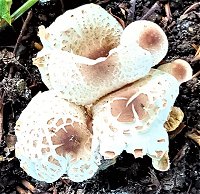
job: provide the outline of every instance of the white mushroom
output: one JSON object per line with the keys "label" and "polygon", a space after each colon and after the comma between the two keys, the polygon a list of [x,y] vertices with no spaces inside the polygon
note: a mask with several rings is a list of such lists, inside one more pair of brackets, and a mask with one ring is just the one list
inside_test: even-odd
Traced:
{"label": "white mushroom", "polygon": [[146,50],[150,52],[152,56],[154,65],[158,64],[165,56],[168,50],[168,42],[167,37],[161,27],[155,23],[150,21],[144,20],[138,20],[128,25],[125,29],[121,37],[120,43],[123,45],[137,45]]}
{"label": "white mushroom", "polygon": [[108,159],[118,156],[124,149],[129,153],[133,153],[135,157],[141,157],[145,155],[148,155],[154,159],[158,160],[162,158],[165,153],[168,152],[168,135],[165,128],[163,127],[164,123],[167,119],[169,113],[179,92],[179,84],[175,78],[167,73],[156,69],[152,69],[147,76],[125,87],[102,98],[92,107],[93,121],[93,148],[94,150],[98,148],[101,155]]}
{"label": "white mushroom", "polygon": [[53,49],[55,48],[59,50],[67,51],[74,54],[91,59],[96,59],[108,56],[109,51],[119,45],[120,37],[123,31],[122,27],[117,21],[117,20],[108,13],[102,8],[98,5],[94,4],[87,4],[71,10],[66,11],[65,13],[56,18],[56,20],[47,28],[40,26],[38,34],[40,38],[45,49]]}
{"label": "white mushroom", "polygon": [[60,91],[64,94],[66,99],[80,105],[85,105],[93,103],[101,97],[117,89],[142,77],[148,73],[153,64],[150,52],[134,44],[132,45],[120,45],[120,37],[123,33],[123,29],[116,19],[99,6],[94,4],[86,4],[75,9],[67,11],[56,19],[54,23],[46,29],[42,26],[39,30],[39,35],[43,44],[43,50],[38,53],[37,57],[33,60],[33,64],[39,68],[44,82],[49,89]]}
{"label": "white mushroom", "polygon": [[137,21],[129,25],[124,31],[119,23],[100,6],[93,4],[87,4],[66,12],[57,18],[53,24],[46,29],[43,25],[39,29],[39,34],[44,48],[37,55],[33,62],[39,69],[44,82],[50,90],[36,95],[20,115],[15,127],[17,139],[16,148],[16,155],[21,161],[21,167],[35,179],[51,183],[66,173],[71,181],[79,182],[91,178],[98,170],[102,156],[106,159],[116,158],[124,150],[136,157],[151,156],[153,166],[157,169],[163,171],[169,169],[168,144],[168,135],[164,124],[179,92],[179,85],[191,78],[192,70],[186,62],[179,60],[161,66],[157,69],[150,69],[166,56],[168,45],[167,37],[159,26],[149,21]]}
{"label": "white mushroom", "polygon": [[[59,95],[52,91],[49,91],[40,93],[35,96],[24,110],[17,121],[15,129],[16,129],[17,142],[15,147],[16,155],[20,160],[20,165],[29,175],[38,180],[50,183],[55,181],[64,174],[67,174],[71,180],[78,182],[91,178],[96,172],[98,168],[96,157],[98,157],[91,154],[91,140],[92,136],[87,125],[87,116],[84,109],[66,101]],[[71,171],[76,168],[80,168],[76,175],[72,174]]]}
{"label": "white mushroom", "polygon": [[[104,61],[100,62],[93,61],[89,59],[84,59],[84,61],[76,56],[65,51],[54,51],[54,53],[49,55],[49,59],[45,60],[48,65],[48,74],[50,78],[51,85],[50,89],[52,88],[63,93],[66,99],[72,102],[74,102],[80,105],[85,105],[93,103],[102,96],[106,95],[106,94],[138,79],[143,75],[148,73],[150,69],[151,63],[151,59],[148,53],[142,49],[134,47],[130,50],[122,47],[119,47],[113,51]],[[96,63],[92,65],[87,65],[91,63]],[[134,55],[135,52],[138,55]]]}

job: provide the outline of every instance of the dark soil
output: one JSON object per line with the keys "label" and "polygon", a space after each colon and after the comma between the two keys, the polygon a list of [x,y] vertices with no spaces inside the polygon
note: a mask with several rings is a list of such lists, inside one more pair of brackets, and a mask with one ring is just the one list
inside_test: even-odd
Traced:
{"label": "dark soil", "polygon": [[[34,95],[39,91],[43,91],[47,90],[41,79],[39,72],[36,67],[32,65],[32,58],[38,51],[33,44],[41,42],[37,36],[37,27],[42,24],[46,26],[50,25],[54,19],[64,11],[90,2],[97,3],[107,10],[111,8],[112,13],[120,18],[127,23],[127,20],[138,20],[142,18],[149,9],[153,6],[156,1],[142,0],[137,0],[136,3],[134,18],[127,18],[127,12],[131,8],[130,4],[130,0],[100,0],[96,1],[88,0],[83,1],[79,0],[69,1],[53,0],[43,5],[37,3],[32,9],[32,17],[27,24],[22,37],[16,49],[15,48],[19,34],[26,19],[27,13],[14,22],[12,27],[8,27],[0,32],[0,108],[3,118],[3,126],[0,125],[3,129],[2,140],[0,146],[0,194],[12,194],[20,192],[23,193],[22,188],[27,191],[23,184],[25,180],[29,181],[35,188],[31,193],[50,193],[54,194],[89,193],[141,194],[145,193],[182,194],[196,194],[200,193],[200,149],[198,144],[186,135],[194,129],[200,132],[200,76],[196,76],[191,80],[181,85],[180,89],[180,93],[175,104],[181,108],[185,114],[184,121],[184,128],[180,126],[179,130],[170,135],[170,153],[171,166],[169,171],[165,172],[156,171],[151,164],[151,160],[147,157],[136,159],[131,155],[124,153],[118,158],[116,164],[103,171],[99,172],[95,177],[82,183],[73,183],[63,177],[52,184],[48,184],[34,180],[25,173],[20,167],[19,162],[14,156],[14,144],[16,140],[14,134],[14,129],[15,123],[20,114]],[[146,19],[156,22],[162,27],[168,36],[169,44],[169,51],[163,62],[169,61],[173,59],[181,58],[187,60],[191,65],[196,74],[200,69],[200,60],[192,61],[196,51],[191,44],[200,45],[200,5],[195,7],[185,17],[181,16],[187,8],[194,4],[193,0],[170,0],[170,6],[172,14],[172,19],[168,21],[165,20],[166,13],[164,7],[167,1],[159,0],[160,8],[151,14]],[[25,1],[18,1],[14,0],[13,11]],[[15,58],[12,51],[16,51],[16,57]],[[126,12],[119,8],[126,8]]]}

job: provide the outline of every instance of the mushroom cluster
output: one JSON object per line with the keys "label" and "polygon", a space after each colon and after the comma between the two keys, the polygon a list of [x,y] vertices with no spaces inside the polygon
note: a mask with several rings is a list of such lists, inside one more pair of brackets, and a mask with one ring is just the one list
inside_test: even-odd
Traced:
{"label": "mushroom cluster", "polygon": [[151,68],[162,60],[167,53],[168,45],[167,37],[161,28],[155,23],[143,20],[134,22],[123,29],[116,19],[99,6],[94,4],[87,4],[69,11],[58,17],[48,28],[40,25],[38,34],[43,44],[43,48],[32,61],[39,69],[43,81],[50,90],[37,94],[23,111],[16,124],[16,130],[17,142],[15,146],[16,156],[20,159],[22,168],[31,176],[39,181],[53,182],[66,173],[71,181],[79,182],[89,179],[97,172],[103,161],[115,159],[123,151],[133,154],[137,158],[146,155],[151,156],[153,166],[157,169],[163,171],[169,169],[168,144],[169,144],[167,131],[163,124],[169,119],[170,111],[179,92],[179,85],[192,77],[192,69],[186,61],[179,59],[161,66],[157,69]]}

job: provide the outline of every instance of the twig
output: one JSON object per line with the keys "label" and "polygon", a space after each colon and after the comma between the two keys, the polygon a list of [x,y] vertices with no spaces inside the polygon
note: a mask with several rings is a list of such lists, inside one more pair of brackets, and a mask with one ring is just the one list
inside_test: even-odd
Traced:
{"label": "twig", "polygon": [[107,3],[111,0],[98,0],[94,3],[99,5],[102,4]]}
{"label": "twig", "polygon": [[63,0],[60,0],[61,8],[62,13],[66,12],[65,11],[65,8]]}
{"label": "twig", "polygon": [[193,75],[192,78],[198,77],[200,75],[200,71],[199,71]]}
{"label": "twig", "polygon": [[164,7],[165,7],[166,16],[168,20],[168,21],[172,21],[172,17],[169,1],[167,4],[166,3]]}
{"label": "twig", "polygon": [[33,193],[37,192],[37,190],[31,183],[26,180],[22,180],[22,184],[30,191]]}
{"label": "twig", "polygon": [[[3,89],[2,95],[0,97],[0,142],[2,137],[3,131],[3,118],[4,106],[3,102],[4,100],[5,92]],[[11,66],[9,70],[8,78],[12,78],[13,68],[13,66]]]}
{"label": "twig", "polygon": [[154,5],[148,10],[146,14],[142,17],[141,18],[140,20],[144,20],[148,18],[151,14],[152,16],[152,12],[153,14],[156,10],[160,10],[160,6],[158,0],[155,4],[154,2]]}
{"label": "twig", "polygon": [[[0,142],[2,137],[3,131],[3,117],[4,109],[4,105],[3,103],[6,92],[5,94],[5,90],[2,90],[2,93],[0,95]],[[13,75],[13,69],[14,71],[13,65],[11,65],[8,73],[8,78],[9,78],[11,79]],[[3,55],[6,56],[6,53]]]}
{"label": "twig", "polygon": [[4,104],[3,106],[4,92],[3,94],[0,98],[0,142],[2,137],[3,131],[3,112]]}
{"label": "twig", "polygon": [[200,46],[193,44],[192,45],[192,46],[196,51],[195,55],[191,61],[192,62],[199,60],[200,60]]}
{"label": "twig", "polygon": [[129,9],[127,19],[129,23],[133,22],[135,14],[135,10],[136,2],[138,0],[131,0],[130,3],[131,7]]}
{"label": "twig", "polygon": [[150,185],[155,186],[156,186],[157,192],[155,193],[159,193],[161,189],[161,184],[158,178],[155,173],[155,171],[149,168],[150,170],[150,172],[149,172],[152,184]]}
{"label": "twig", "polygon": [[24,22],[21,30],[15,45],[13,53],[15,57],[16,56],[16,52],[19,45],[25,32],[27,28],[27,26],[31,19],[33,14],[32,11],[29,11],[25,21]]}
{"label": "twig", "polygon": [[22,183],[25,188],[26,190],[27,188],[27,191],[22,188],[23,187],[17,186],[16,189],[20,194],[28,194],[37,193],[41,193],[40,190],[39,190],[32,185],[31,183],[26,180],[22,180]]}
{"label": "twig", "polygon": [[196,2],[198,3],[195,3],[188,8],[186,10],[182,15],[184,15],[191,11],[191,10],[196,9],[196,7],[200,6],[200,2]]}
{"label": "twig", "polygon": [[191,189],[192,183],[192,179],[191,182],[186,193],[187,194],[189,194]]}
{"label": "twig", "polygon": [[17,185],[16,189],[19,194],[29,194],[31,193],[24,190],[24,189],[18,186]]}
{"label": "twig", "polygon": [[178,152],[174,158],[173,158],[172,162],[174,165],[178,165],[176,164],[181,160],[182,160],[186,153],[189,148],[189,146],[187,142]]}

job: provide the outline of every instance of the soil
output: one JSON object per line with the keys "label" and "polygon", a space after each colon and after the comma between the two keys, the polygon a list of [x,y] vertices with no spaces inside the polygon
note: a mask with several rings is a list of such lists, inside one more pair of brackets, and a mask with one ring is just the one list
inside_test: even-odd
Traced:
{"label": "soil", "polygon": [[[119,194],[141,194],[145,193],[182,194],[195,194],[200,193],[200,148],[197,142],[193,139],[189,137],[188,133],[195,130],[199,139],[200,127],[200,77],[198,74],[191,80],[185,83],[180,86],[180,93],[175,104],[183,110],[185,116],[182,125],[172,134],[170,134],[170,152],[169,152],[171,164],[170,170],[163,172],[156,171],[151,164],[151,160],[147,157],[136,159],[131,155],[123,152],[117,159],[116,163],[105,170],[101,171],[91,179],[82,183],[74,183],[63,177],[54,183],[49,184],[35,180],[29,176],[20,168],[20,164],[14,153],[15,133],[14,129],[15,123],[20,114],[34,95],[39,91],[43,91],[47,90],[41,79],[38,69],[32,65],[32,59],[38,51],[35,43],[40,43],[37,33],[38,26],[42,24],[48,27],[56,17],[69,9],[91,2],[99,4],[107,10],[111,10],[112,14],[120,18],[127,24],[128,22],[138,20],[145,16],[145,19],[153,21],[161,26],[166,33],[169,41],[169,50],[162,63],[170,61],[174,59],[181,58],[189,61],[195,73],[200,72],[200,60],[193,61],[196,52],[194,44],[198,47],[200,43],[200,5],[195,6],[184,15],[183,14],[187,9],[195,3],[191,0],[171,0],[169,3],[172,15],[172,17],[167,20],[165,9],[167,1],[163,0],[158,1],[160,8],[146,16],[145,15],[156,1],[142,0],[137,0],[135,8],[134,17],[127,17],[127,13],[134,8],[132,8],[129,0],[100,0],[96,1],[88,0],[79,0],[69,1],[53,0],[44,4],[37,4],[32,7],[31,11],[32,17],[27,21],[27,13],[14,22],[12,26],[6,28],[0,31],[0,106],[1,114],[0,119],[3,117],[3,125],[0,120],[0,128],[3,128],[2,140],[0,146],[0,194],[28,193],[28,188],[30,193],[69,194],[73,193],[81,194],[85,193],[90,194],[98,193]],[[19,7],[24,1],[17,1],[13,1],[12,11]],[[18,39],[21,30],[23,33],[20,40]],[[22,31],[22,27],[25,22],[28,23]],[[35,187],[26,186],[29,182]]]}

